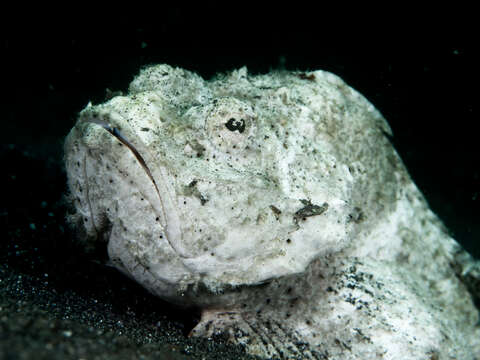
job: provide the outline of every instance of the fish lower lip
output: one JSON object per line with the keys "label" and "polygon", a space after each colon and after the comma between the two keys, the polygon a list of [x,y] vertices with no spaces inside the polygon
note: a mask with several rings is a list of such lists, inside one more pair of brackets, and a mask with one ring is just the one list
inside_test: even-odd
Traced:
{"label": "fish lower lip", "polygon": [[165,237],[171,248],[182,258],[189,258],[188,252],[179,245],[174,244],[181,244],[182,236],[181,231],[175,228],[179,221],[169,221],[168,217],[172,217],[172,212],[165,209],[165,200],[160,194],[161,192],[153,175],[144,158],[133,144],[116,128],[104,121],[95,119],[90,119],[86,121],[88,122],[99,125],[116,138],[119,142],[127,147],[135,157],[152,183],[158,196],[159,201],[161,205],[163,218],[166,223],[162,225],[165,227],[166,236]]}

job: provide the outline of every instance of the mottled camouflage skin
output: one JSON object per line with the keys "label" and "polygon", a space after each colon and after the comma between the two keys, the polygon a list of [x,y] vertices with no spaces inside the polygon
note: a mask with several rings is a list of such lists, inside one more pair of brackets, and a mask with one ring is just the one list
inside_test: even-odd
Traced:
{"label": "mottled camouflage skin", "polygon": [[474,300],[478,295],[479,267],[447,233],[410,178],[389,140],[392,131],[380,113],[364,97],[329,72],[276,72],[251,77],[244,68],[208,81],[186,70],[160,65],[144,69],[130,86],[129,93],[83,110],[64,144],[70,196],[77,211],[70,218],[84,242],[105,241],[112,264],[157,295],[174,303],[202,308],[202,320],[190,334],[207,337],[216,332],[228,333],[232,341],[243,344],[248,352],[268,358],[337,359],[473,359],[480,356],[480,333]]}

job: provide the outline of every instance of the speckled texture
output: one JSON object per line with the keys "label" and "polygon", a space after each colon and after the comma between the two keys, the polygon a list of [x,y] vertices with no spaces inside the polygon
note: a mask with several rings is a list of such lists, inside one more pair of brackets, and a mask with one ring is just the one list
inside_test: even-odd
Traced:
{"label": "speckled texture", "polygon": [[390,143],[391,131],[382,116],[368,101],[333,74],[321,71],[305,73],[281,72],[249,77],[245,68],[207,82],[189,71],[161,65],[145,69],[131,84],[129,95],[114,98],[103,105],[86,107],[66,141],[66,160],[71,198],[77,210],[71,218],[85,242],[107,241],[111,263],[155,294],[175,303],[203,308],[202,321],[191,333],[208,337],[218,332],[229,334],[231,340],[245,346],[247,351],[261,356],[344,359],[389,358],[416,359],[424,357],[469,359],[479,355],[478,314],[469,292],[478,297],[478,288],[474,287],[478,267],[447,234],[418,191]]}
{"label": "speckled texture", "polygon": [[[241,347],[234,347],[221,336],[208,340],[186,337],[199,317],[196,311],[181,310],[149,294],[137,284],[127,280],[113,268],[104,264],[103,251],[86,254],[82,248],[74,242],[65,222],[65,203],[62,199],[62,194],[65,190],[65,173],[62,166],[61,141],[42,146],[0,145],[0,159],[4,170],[0,177],[1,188],[16,196],[8,196],[4,191],[0,219],[2,238],[0,245],[0,359],[98,359],[146,360],[171,359],[254,359],[244,353]],[[32,184],[32,172],[36,177]]]}

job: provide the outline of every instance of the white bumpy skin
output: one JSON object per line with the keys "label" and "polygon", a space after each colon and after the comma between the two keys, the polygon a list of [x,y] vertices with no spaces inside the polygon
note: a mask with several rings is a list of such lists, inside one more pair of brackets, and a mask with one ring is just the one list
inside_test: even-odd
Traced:
{"label": "white bumpy skin", "polygon": [[470,359],[480,358],[480,336],[478,311],[474,303],[479,295],[479,265],[450,237],[415,186],[389,140],[392,135],[386,120],[366,99],[333,74],[321,70],[307,73],[281,71],[251,77],[245,68],[206,81],[194,73],[164,64],[145,68],[131,84],[127,95],[115,97],[106,103],[85,108],[65,141],[65,158],[71,199],[77,211],[69,218],[84,242],[106,241],[111,263],[156,295],[177,304],[202,308],[202,320],[192,331],[192,335],[207,336],[220,332],[228,334],[232,341],[244,345],[247,352],[267,358],[336,359]]}

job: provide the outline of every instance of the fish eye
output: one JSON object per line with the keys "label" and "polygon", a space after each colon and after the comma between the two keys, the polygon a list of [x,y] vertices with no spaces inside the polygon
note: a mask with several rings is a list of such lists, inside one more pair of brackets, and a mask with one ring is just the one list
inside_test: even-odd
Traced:
{"label": "fish eye", "polygon": [[234,98],[229,97],[214,100],[209,106],[205,126],[211,142],[219,149],[226,151],[232,148],[238,149],[242,149],[246,147],[250,137],[254,132],[256,125],[255,123],[256,115],[251,105]]}
{"label": "fish eye", "polygon": [[245,129],[245,121],[244,119],[240,119],[230,118],[226,124],[225,122],[225,126],[226,126],[228,130],[233,131],[238,131],[239,133],[243,133]]}

